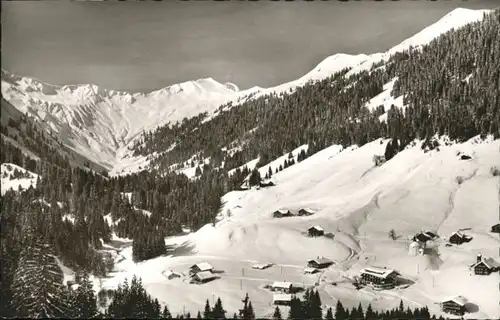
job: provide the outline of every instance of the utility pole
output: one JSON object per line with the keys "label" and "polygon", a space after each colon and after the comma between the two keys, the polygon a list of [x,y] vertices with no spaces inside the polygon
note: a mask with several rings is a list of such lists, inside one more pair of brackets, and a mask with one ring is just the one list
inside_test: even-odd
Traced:
{"label": "utility pole", "polygon": [[240,291],[242,291],[242,279],[240,279]]}

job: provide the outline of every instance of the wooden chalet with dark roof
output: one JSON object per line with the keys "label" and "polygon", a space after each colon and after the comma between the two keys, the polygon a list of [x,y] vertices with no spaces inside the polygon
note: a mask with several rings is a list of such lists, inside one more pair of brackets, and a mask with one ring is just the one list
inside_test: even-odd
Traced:
{"label": "wooden chalet with dark roof", "polygon": [[498,272],[500,269],[500,263],[499,263],[492,258],[483,258],[479,253],[476,263],[470,267],[474,270],[474,275],[490,275],[491,273]]}
{"label": "wooden chalet with dark roof", "polygon": [[324,230],[321,226],[317,225],[316,225],[314,226],[313,226],[308,229],[308,233],[310,237],[316,237],[323,236],[324,234]]}
{"label": "wooden chalet with dark roof", "polygon": [[321,269],[327,268],[333,264],[334,263],[332,260],[322,257],[317,257],[316,259],[312,259],[307,262],[307,266],[312,268]]}
{"label": "wooden chalet with dark roof", "polygon": [[457,296],[444,300],[440,302],[441,308],[443,312],[460,316],[463,316],[467,310],[466,308],[467,300],[467,299],[462,296]]}
{"label": "wooden chalet with dark roof", "polygon": [[450,235],[449,242],[453,244],[460,245],[463,243],[466,243],[471,241],[472,239],[472,237],[466,235],[458,231]]}
{"label": "wooden chalet with dark roof", "polygon": [[298,213],[299,216],[309,216],[314,214],[315,212],[315,211],[309,208],[303,208],[299,210]]}
{"label": "wooden chalet with dark roof", "polygon": [[278,209],[280,210],[276,210],[273,214],[273,217],[278,218],[286,217],[290,217],[293,216],[290,210],[284,209]]}

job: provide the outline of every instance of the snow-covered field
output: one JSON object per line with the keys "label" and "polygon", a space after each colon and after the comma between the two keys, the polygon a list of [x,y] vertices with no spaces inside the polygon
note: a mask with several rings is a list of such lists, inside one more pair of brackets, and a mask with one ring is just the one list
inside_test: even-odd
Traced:
{"label": "snow-covered field", "polygon": [[231,101],[234,107],[247,100],[267,94],[289,92],[309,82],[324,79],[345,68],[352,68],[346,76],[369,69],[376,63],[388,60],[392,54],[428,43],[447,31],[481,19],[488,10],[474,10],[457,8],[435,23],[384,53],[352,55],[340,53],[327,57],[312,70],[301,78],[275,87],[265,88],[256,87],[240,91],[234,84],[222,84],[211,78],[200,79],[172,85],[168,87],[148,93],[130,93],[104,89],[91,84],[57,86],[45,83],[36,79],[14,75],[2,69],[2,96],[23,113],[27,113],[46,124],[47,128],[56,133],[64,144],[79,153],[111,170],[111,174],[123,174],[139,171],[148,166],[149,162],[146,157],[133,157],[129,149],[136,138],[144,131],[152,130],[167,123],[181,121],[185,118],[190,118],[204,112],[209,114],[205,121],[208,121],[217,114],[220,106]]}
{"label": "snow-covered field", "polygon": [[[463,143],[440,147],[440,151],[422,152],[419,143],[409,147],[381,166],[374,168],[373,155],[384,153],[386,141],[377,140],[360,148],[352,147],[345,150],[338,146],[332,146],[274,175],[275,187],[231,192],[224,196],[224,212],[231,212],[214,226],[207,225],[194,233],[166,239],[167,244],[177,246],[171,255],[135,264],[131,259],[131,246],[120,251],[122,259],[112,277],[101,281],[103,288],[113,288],[118,282],[135,274],[142,277],[146,290],[175,312],[202,310],[205,299],[220,296],[226,308],[231,314],[241,306],[241,299],[247,291],[258,315],[269,315],[273,312],[272,293],[262,286],[281,280],[304,286],[316,286],[325,305],[334,307],[337,299],[350,306],[372,303],[375,308],[396,307],[401,299],[411,306],[427,305],[433,313],[439,314],[439,306],[434,303],[450,296],[461,295],[469,299],[473,312],[465,317],[478,318],[500,317],[498,283],[499,275],[481,276],[471,275],[470,267],[479,252],[486,257],[497,258],[500,239],[489,232],[489,228],[498,221],[500,178],[492,175],[489,169],[500,164],[500,141],[476,139]],[[356,290],[349,281],[366,265],[384,266],[398,270],[404,278],[416,282],[407,288],[376,292],[368,288]],[[187,277],[168,280],[162,273],[167,270],[187,274],[190,265],[206,261],[222,272],[221,278],[202,285],[189,284]],[[421,230],[436,231],[440,236],[437,253],[414,257],[408,255],[409,238]],[[318,256],[329,258],[336,262],[326,272],[314,275],[303,275],[305,262]],[[293,212],[304,207],[314,208],[316,214],[304,217],[272,218],[272,212],[283,207]],[[473,240],[460,246],[445,247],[445,239],[455,231],[466,228]],[[336,236],[332,239],[327,237],[309,238],[304,233],[308,227],[318,224]],[[251,269],[256,262],[276,264],[265,270]],[[387,236],[390,229],[394,229],[398,238],[394,241]],[[471,160],[460,160],[459,152],[472,156]]]}
{"label": "snow-covered field", "polygon": [[[38,175],[27,170],[14,164],[8,163],[4,163],[0,165],[1,185],[1,195],[4,195],[8,190],[12,189],[16,192],[20,188],[24,190],[29,188],[31,186],[36,187]],[[14,178],[14,173],[15,169],[23,175],[20,177]]]}

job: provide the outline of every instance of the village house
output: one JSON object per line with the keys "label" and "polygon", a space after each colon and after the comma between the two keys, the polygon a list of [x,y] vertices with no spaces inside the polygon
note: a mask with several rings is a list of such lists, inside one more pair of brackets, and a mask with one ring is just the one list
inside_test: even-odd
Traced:
{"label": "village house", "polygon": [[271,286],[271,291],[277,291],[285,293],[291,293],[293,289],[293,286],[291,282],[274,282]]}
{"label": "village house", "polygon": [[413,241],[418,243],[420,248],[426,248],[428,244],[428,242],[432,241],[438,238],[438,235],[432,232],[426,231],[427,232],[422,231],[421,232],[417,234],[413,237]]}
{"label": "village house", "polygon": [[315,259],[310,260],[307,262],[307,266],[310,267],[318,269],[323,269],[328,267],[334,263],[332,260],[322,257],[318,257]]}
{"label": "village house", "polygon": [[500,263],[499,263],[492,258],[483,258],[481,254],[478,254],[476,263],[472,266],[475,275],[490,275],[491,273],[498,272],[500,269]]}
{"label": "village house", "polygon": [[457,296],[444,300],[440,302],[441,308],[443,312],[452,314],[460,316],[463,316],[467,310],[466,309],[467,299],[462,296]]}
{"label": "village house", "polygon": [[449,239],[449,242],[453,244],[460,245],[465,242],[470,242],[472,239],[472,237],[466,235],[458,231],[452,234]]}
{"label": "village house", "polygon": [[278,218],[287,217],[291,217],[292,215],[292,214],[289,210],[283,209],[279,209],[281,210],[277,210],[273,213],[273,217]]}
{"label": "village house", "polygon": [[392,269],[383,268],[377,267],[366,267],[360,271],[360,276],[363,283],[369,284],[373,285],[375,289],[390,289],[394,288],[397,282],[397,278],[400,274],[396,271]]}
{"label": "village house", "polygon": [[284,305],[288,306],[290,305],[293,298],[293,295],[291,294],[274,294],[273,297],[273,304],[276,305]]}
{"label": "village house", "polygon": [[314,214],[315,212],[315,211],[309,208],[303,208],[299,210],[298,213],[299,216],[309,216]]}
{"label": "village house", "polygon": [[165,277],[169,280],[171,280],[175,278],[180,278],[181,276],[182,275],[178,273],[171,270],[166,270],[162,272]]}
{"label": "village house", "polygon": [[494,233],[499,233],[500,235],[500,223],[498,224],[497,224],[491,227],[491,232]]}
{"label": "village house", "polygon": [[316,225],[314,226],[313,226],[308,229],[308,233],[310,237],[316,237],[323,236],[324,234],[324,230],[321,226],[317,225]]}
{"label": "village house", "polygon": [[206,262],[202,262],[194,265],[190,267],[190,272],[189,270],[190,275],[193,275],[198,273],[207,271],[211,272],[215,269],[210,264]]}
{"label": "village house", "polygon": [[304,269],[304,273],[307,274],[314,274],[316,273],[320,271],[316,268],[311,267],[307,267]]}
{"label": "village house", "polygon": [[218,276],[209,271],[203,271],[195,274],[191,279],[190,283],[201,284],[211,281],[218,278]]}

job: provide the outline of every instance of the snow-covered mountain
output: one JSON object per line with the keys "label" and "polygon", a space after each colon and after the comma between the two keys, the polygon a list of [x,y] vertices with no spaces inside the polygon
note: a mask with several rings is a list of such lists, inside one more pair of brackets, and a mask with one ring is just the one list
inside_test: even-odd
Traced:
{"label": "snow-covered mountain", "polygon": [[384,53],[352,55],[336,54],[325,59],[311,71],[299,79],[275,87],[267,88],[254,87],[240,92],[235,84],[230,83],[222,84],[211,78],[202,79],[175,84],[165,88],[148,93],[130,93],[104,89],[94,85],[52,85],[32,78],[17,76],[2,69],[2,94],[4,98],[21,111],[37,118],[58,134],[61,141],[67,146],[91,160],[117,172],[123,167],[130,166],[132,171],[138,168],[137,163],[146,159],[131,159],[127,146],[144,131],[148,131],[167,123],[181,121],[204,112],[209,112],[208,121],[213,113],[223,104],[232,101],[234,106],[250,98],[254,98],[265,94],[287,92],[310,81],[323,79],[345,68],[352,68],[348,75],[368,69],[375,63],[388,59],[391,54],[427,43],[441,34],[447,31],[481,19],[488,10],[472,10],[459,8],[451,12],[435,23]]}

